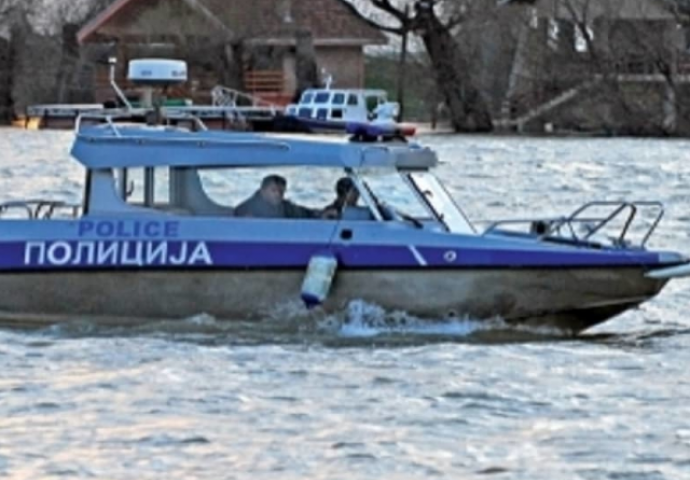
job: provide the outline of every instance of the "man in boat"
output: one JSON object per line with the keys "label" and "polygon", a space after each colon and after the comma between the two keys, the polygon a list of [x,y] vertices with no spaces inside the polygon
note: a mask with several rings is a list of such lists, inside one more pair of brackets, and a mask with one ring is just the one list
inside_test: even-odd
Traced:
{"label": "man in boat", "polygon": [[359,193],[352,179],[348,177],[341,177],[336,183],[336,198],[333,203],[324,208],[322,216],[325,218],[334,219],[339,219],[345,207],[355,207],[359,199]]}
{"label": "man in boat", "polygon": [[263,178],[260,188],[249,198],[236,207],[235,212],[235,216],[246,217],[269,218],[315,218],[319,217],[319,212],[293,203],[285,199],[285,193],[287,186],[287,182],[285,178],[279,175],[272,174]]}

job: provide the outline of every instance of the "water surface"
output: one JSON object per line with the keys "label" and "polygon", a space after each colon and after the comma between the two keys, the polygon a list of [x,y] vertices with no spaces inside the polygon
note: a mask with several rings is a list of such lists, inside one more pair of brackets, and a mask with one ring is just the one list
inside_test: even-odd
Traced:
{"label": "water surface", "polygon": [[[486,325],[468,319],[451,322],[420,322],[404,315],[390,316],[371,305],[355,303],[341,315],[326,319],[280,312],[260,324],[228,324],[202,314],[176,322],[160,322],[138,327],[98,327],[86,318],[40,330],[0,328],[0,478],[217,479],[370,479],[451,478],[542,479],[690,479],[690,317],[690,282],[671,283],[658,298],[573,340],[529,331],[506,332],[499,321]],[[421,139],[439,150],[443,163],[438,172],[473,221],[487,221],[498,218],[563,215],[589,200],[656,199],[666,202],[666,215],[651,245],[690,253],[690,142],[640,139],[549,139],[431,136]],[[0,189],[3,200],[44,197],[79,202],[84,174],[78,164],[67,159],[71,133],[0,130]]]}

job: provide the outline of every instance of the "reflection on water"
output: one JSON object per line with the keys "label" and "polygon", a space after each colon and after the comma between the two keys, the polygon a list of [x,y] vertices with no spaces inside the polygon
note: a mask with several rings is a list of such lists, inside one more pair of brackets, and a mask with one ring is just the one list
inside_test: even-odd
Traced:
{"label": "reflection on water", "polygon": [[[690,427],[690,381],[686,371],[690,361],[690,282],[670,283],[658,298],[575,339],[552,332],[512,329],[499,320],[483,324],[469,319],[418,320],[400,312],[386,312],[358,301],[336,315],[294,313],[288,306],[258,323],[229,322],[204,315],[134,327],[116,324],[101,328],[85,317],[38,330],[0,328],[0,477],[17,479],[58,478],[160,479],[219,478],[380,478],[623,479],[689,479]],[[690,252],[690,169],[687,162],[690,142],[628,139],[542,139],[433,136],[422,139],[439,149],[443,163],[438,171],[452,193],[474,222],[514,217],[563,215],[589,200],[654,199],[666,202],[666,214],[651,243],[655,247]],[[84,174],[76,162],[67,162],[71,133],[0,130],[0,185],[3,199],[48,197],[78,203]]]}

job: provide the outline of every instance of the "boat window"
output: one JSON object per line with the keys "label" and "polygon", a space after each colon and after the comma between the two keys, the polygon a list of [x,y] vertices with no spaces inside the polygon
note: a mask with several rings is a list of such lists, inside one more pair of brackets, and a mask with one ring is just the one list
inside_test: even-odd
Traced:
{"label": "boat window", "polygon": [[300,117],[310,118],[312,114],[312,109],[310,108],[300,108],[298,114],[299,118]]}
{"label": "boat window", "polygon": [[335,105],[343,105],[345,102],[345,94],[341,93],[337,93],[333,95],[332,103]]}
{"label": "boat window", "polygon": [[366,102],[367,110],[371,112],[373,112],[380,103],[382,103],[382,99],[379,97],[374,96],[370,96],[366,98]]}
{"label": "boat window", "polygon": [[313,97],[313,93],[309,92],[305,92],[302,96],[300,103],[304,104],[308,104],[312,103]]}
{"label": "boat window", "polygon": [[328,109],[326,108],[320,108],[317,110],[316,117],[317,119],[326,120],[328,116]]}
{"label": "boat window", "polygon": [[331,118],[336,119],[342,119],[344,114],[343,109],[339,108],[338,108],[331,110]]}
{"label": "boat window", "polygon": [[385,209],[391,207],[396,211],[406,216],[412,217],[419,220],[427,220],[434,219],[430,211],[426,208],[414,191],[397,170],[393,169],[384,169],[378,168],[358,171],[364,183],[369,189],[377,203]]}
{"label": "boat window", "polygon": [[451,232],[469,234],[475,233],[474,229],[468,219],[455,203],[451,196],[434,175],[429,172],[416,172],[408,174],[410,180],[436,214],[439,220],[443,222]]}
{"label": "boat window", "polygon": [[150,184],[151,196],[148,202],[153,202],[147,206],[166,208],[170,205],[170,192],[169,167],[161,167],[148,169],[142,168],[116,169],[115,174],[116,187],[118,192],[124,192],[124,200],[129,204],[142,206],[147,203],[146,192],[147,177]]}
{"label": "boat window", "polygon": [[359,104],[358,97],[354,94],[349,94],[347,104],[350,106],[356,106]]}
{"label": "boat window", "polygon": [[262,167],[260,168],[211,168],[198,170],[201,187],[209,199],[219,205],[227,207],[236,207],[256,193],[259,189],[263,178],[268,175],[279,175],[286,179],[287,186],[284,198],[296,204],[320,212],[334,201],[336,196],[335,187],[337,180],[345,175],[341,168],[315,167],[282,167],[270,168]]}
{"label": "boat window", "polygon": [[154,204],[157,206],[168,206],[170,203],[170,182],[169,167],[154,168]]}
{"label": "boat window", "polygon": [[124,192],[124,199],[127,203],[134,204],[144,204],[144,168],[130,168],[125,170],[116,168],[115,173],[116,184],[118,192]]}
{"label": "boat window", "polygon": [[320,92],[315,95],[314,102],[315,103],[317,104],[328,103],[330,96],[330,92]]}

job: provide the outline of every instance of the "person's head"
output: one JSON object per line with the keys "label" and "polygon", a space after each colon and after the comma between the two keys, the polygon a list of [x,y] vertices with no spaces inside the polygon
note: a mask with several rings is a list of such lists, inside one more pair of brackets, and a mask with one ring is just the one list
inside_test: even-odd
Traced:
{"label": "person's head", "polygon": [[263,199],[270,204],[277,205],[283,201],[286,189],[287,183],[286,179],[284,177],[277,175],[269,175],[264,177],[261,183],[260,194]]}
{"label": "person's head", "polygon": [[342,177],[337,181],[336,186],[336,192],[338,201],[343,205],[354,206],[357,202],[359,198],[359,193],[352,179],[348,177]]}

